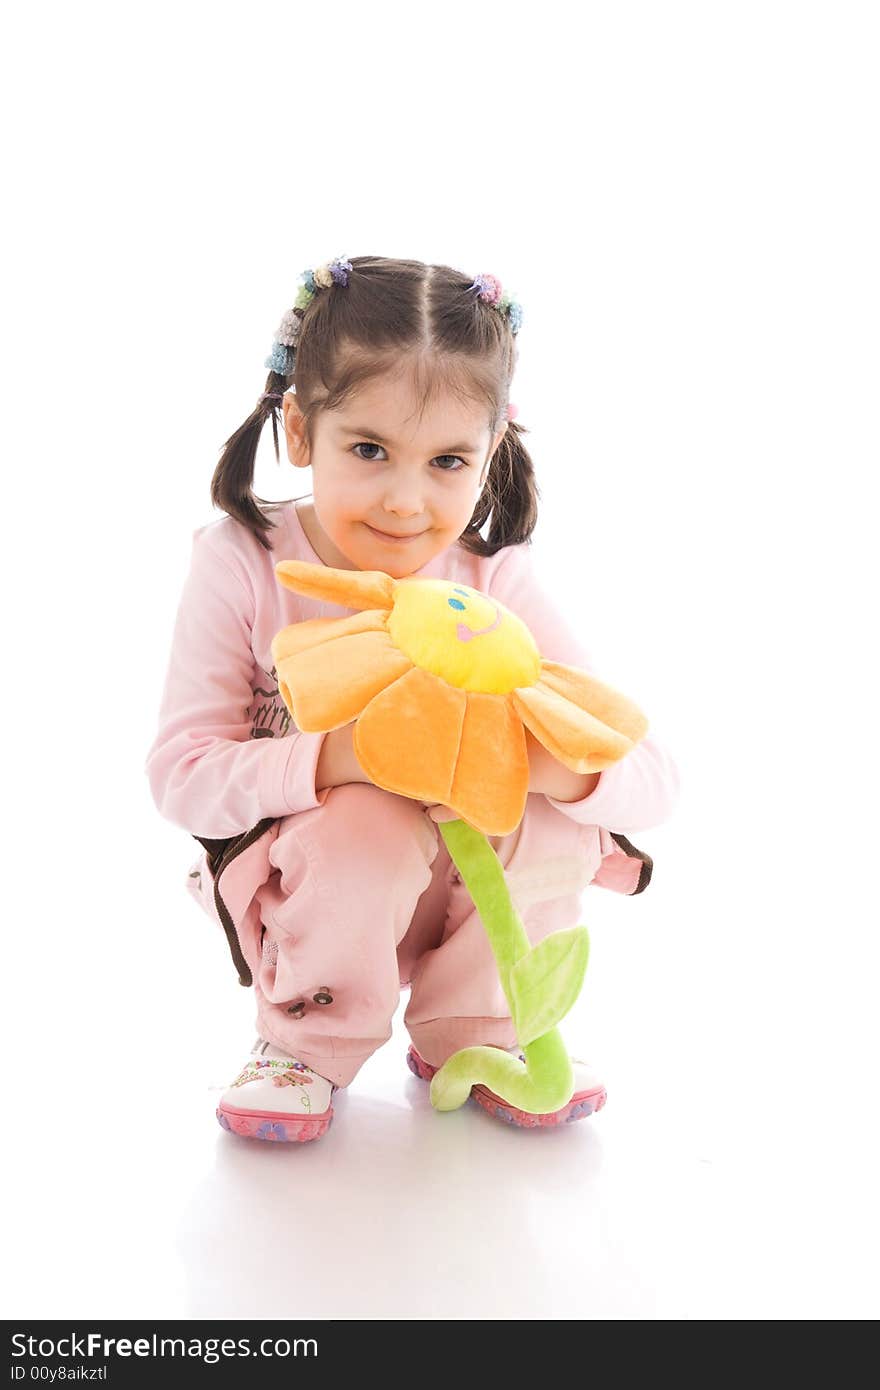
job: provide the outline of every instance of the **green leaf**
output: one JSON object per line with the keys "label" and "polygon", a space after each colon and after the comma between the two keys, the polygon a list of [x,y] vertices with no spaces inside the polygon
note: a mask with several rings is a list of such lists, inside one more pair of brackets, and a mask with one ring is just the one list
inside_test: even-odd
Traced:
{"label": "green leaf", "polygon": [[574,1004],[583,983],[589,954],[589,936],[586,928],[580,926],[551,933],[527,954],[519,959],[510,971],[509,981],[517,1039],[520,1045],[525,1046],[546,1033],[560,1021]]}

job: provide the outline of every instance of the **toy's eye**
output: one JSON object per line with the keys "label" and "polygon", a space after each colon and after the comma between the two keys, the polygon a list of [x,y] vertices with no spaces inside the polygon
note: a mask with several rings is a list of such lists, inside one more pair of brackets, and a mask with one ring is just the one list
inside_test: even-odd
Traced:
{"label": "toy's eye", "polygon": [[458,599],[450,598],[448,601],[449,606],[457,610],[462,611],[465,609],[465,604]]}

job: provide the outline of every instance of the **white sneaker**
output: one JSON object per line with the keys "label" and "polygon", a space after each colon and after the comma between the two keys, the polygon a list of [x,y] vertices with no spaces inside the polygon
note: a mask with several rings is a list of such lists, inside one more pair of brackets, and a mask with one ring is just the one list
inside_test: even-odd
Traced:
{"label": "white sneaker", "polygon": [[245,1065],[236,1080],[222,1093],[216,1113],[222,1127],[243,1137],[285,1142],[308,1141],[321,1137],[330,1126],[333,1117],[332,1094],[338,1087],[295,1058],[258,1037]]}

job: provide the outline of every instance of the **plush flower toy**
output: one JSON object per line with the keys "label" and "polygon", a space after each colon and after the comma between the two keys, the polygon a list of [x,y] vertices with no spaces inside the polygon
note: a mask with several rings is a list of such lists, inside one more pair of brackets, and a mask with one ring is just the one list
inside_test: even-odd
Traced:
{"label": "plush flower toy", "polygon": [[459,1108],[478,1083],[527,1113],[545,1114],[567,1105],[574,1091],[573,1067],[556,1026],[573,1005],[582,985],[588,959],[588,933],[583,926],[552,932],[533,948],[511,900],[500,862],[486,836],[506,836],[518,826],[525,808],[529,778],[526,728],[558,760],[579,774],[602,770],[620,760],[647,733],[648,721],[632,702],[600,681],[572,667],[543,659],[528,628],[516,615],[479,590],[440,579],[394,579],[380,571],[351,571],[287,560],[274,566],[279,582],[301,594],[358,610],[353,617],[305,620],[282,629],[271,643],[280,694],[299,729],[311,732],[331,731],[354,721],[353,742],[357,759],[375,786],[449,810],[451,818],[439,820],[441,835],[487,931],[524,1061],[496,1047],[475,1046],[456,1052],[432,1077],[431,1102],[439,1111]]}

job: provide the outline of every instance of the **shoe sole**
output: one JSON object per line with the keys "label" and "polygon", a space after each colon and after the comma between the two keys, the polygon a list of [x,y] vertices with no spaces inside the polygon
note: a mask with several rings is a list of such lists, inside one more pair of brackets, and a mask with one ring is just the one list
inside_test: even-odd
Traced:
{"label": "shoe sole", "polygon": [[[469,1099],[474,1101],[495,1118],[519,1127],[553,1127],[585,1118],[599,1111],[606,1104],[607,1094],[604,1087],[575,1093],[567,1105],[556,1111],[544,1114],[533,1114],[514,1107],[497,1095],[481,1085],[475,1085],[471,1091]],[[425,1081],[430,1081],[437,1069],[423,1060],[411,1045],[406,1056],[407,1065],[414,1075]]]}
{"label": "shoe sole", "polygon": [[222,1103],[217,1109],[216,1116],[222,1128],[241,1137],[272,1142],[308,1142],[322,1137],[330,1127],[333,1117],[332,1106],[320,1116],[296,1115],[240,1109]]}

